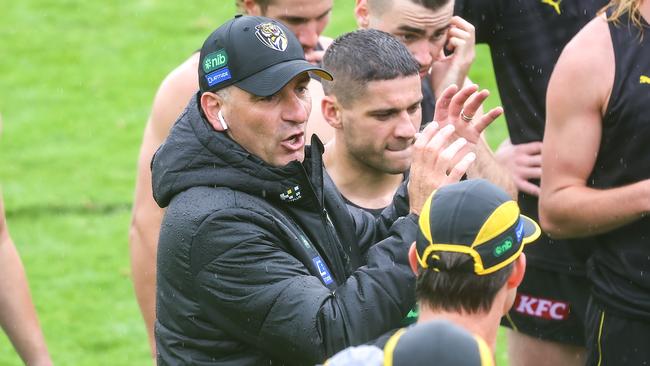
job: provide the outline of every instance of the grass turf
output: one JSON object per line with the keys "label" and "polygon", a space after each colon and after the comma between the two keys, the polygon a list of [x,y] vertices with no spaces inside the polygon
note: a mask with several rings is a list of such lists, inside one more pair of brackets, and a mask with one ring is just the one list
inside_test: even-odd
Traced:
{"label": "grass turf", "polygon": [[[55,365],[150,365],[146,335],[131,285],[127,237],[138,150],[142,133],[156,88],[166,74],[199,47],[209,33],[234,13],[234,1],[199,0],[190,2],[143,0],[110,3],[75,0],[7,1],[0,15],[0,110],[4,123],[4,132],[0,141],[0,176],[11,233],[25,264],[35,304]],[[491,108],[499,103],[486,48],[480,48],[470,78],[494,92],[487,105]],[[331,22],[325,33],[332,37],[355,28],[351,0],[336,0]],[[21,363],[6,337],[0,334],[0,365],[17,365]],[[489,128],[488,137],[493,146],[506,135],[502,119]],[[499,364],[506,365],[503,339],[497,357]]]}

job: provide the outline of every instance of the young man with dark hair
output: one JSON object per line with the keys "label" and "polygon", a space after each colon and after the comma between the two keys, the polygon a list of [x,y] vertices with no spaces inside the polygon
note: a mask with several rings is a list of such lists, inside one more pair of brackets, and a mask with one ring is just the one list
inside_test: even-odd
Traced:
{"label": "young man with dark hair", "polygon": [[[439,75],[455,73],[456,66],[448,65],[467,62],[468,47],[473,54],[473,36],[460,29],[466,25],[462,19],[452,19],[453,1],[443,0],[420,3],[409,0],[391,0],[373,1],[359,0],[355,11],[361,29],[377,29],[391,34],[401,41],[417,62],[417,70],[391,69],[396,55],[378,50],[382,45],[358,43],[347,47],[344,41],[336,53],[327,52],[323,62],[335,76],[335,81],[326,84],[322,107],[324,119],[333,127],[335,137],[327,144],[324,161],[334,182],[349,203],[378,215],[390,202],[410,164],[410,154],[415,135],[421,127],[426,88],[416,91],[413,86],[418,79],[428,75],[435,57],[440,63],[450,67],[435,70]],[[453,121],[456,137],[464,139],[467,143],[464,149],[476,153],[477,159],[468,172],[469,178],[482,177],[490,180],[515,194],[515,187],[505,170],[499,167],[481,135],[485,127],[477,113],[488,92],[484,90],[479,93],[480,100],[472,98],[462,108],[461,118]],[[448,109],[450,93],[441,92],[439,107],[444,110]],[[454,54],[443,59],[441,53],[445,44],[454,46]],[[501,112],[500,107],[489,112],[491,118],[496,118]],[[419,35],[412,38],[403,36],[404,31]],[[467,92],[472,93],[478,89],[474,86]],[[425,118],[432,119],[433,109],[431,105],[431,115]],[[464,72],[460,81],[465,79]]]}
{"label": "young man with dark hair", "polygon": [[650,113],[650,39],[647,34],[650,4],[647,0],[613,0],[603,12],[584,27],[564,49],[551,76],[547,96],[547,123],[544,137],[542,182],[540,200],[540,217],[543,228],[552,236],[563,238],[582,238],[591,251],[587,263],[587,274],[592,287],[586,313],[587,365],[641,365],[650,362],[650,275],[650,246],[648,242],[650,235],[650,171],[648,167],[650,156],[648,117]]}
{"label": "young man with dark hair", "polygon": [[[129,239],[130,245],[132,278],[136,294],[149,336],[152,354],[156,353],[153,336],[153,325],[155,317],[155,265],[160,225],[164,211],[157,206],[152,197],[150,164],[154,153],[167,136],[172,125],[198,87],[196,72],[199,65],[199,53],[196,52],[169,74],[161,84],[156,94],[150,116],[145,128],[138,161],[138,169]],[[243,12],[250,15],[261,15],[281,20],[296,34],[308,59],[315,63],[320,62],[324,49],[332,40],[320,35],[328,23],[333,4],[333,0],[238,0],[238,5]],[[323,121],[319,112],[322,89],[319,82],[314,80],[309,86],[314,103],[308,133],[317,133],[327,140],[332,129]],[[323,126],[327,128],[320,131],[312,130]]]}
{"label": "young man with dark hair", "polygon": [[[422,93],[420,87],[419,67],[407,48],[395,38],[378,30],[371,29],[342,36],[327,50],[322,65],[335,76],[333,81],[323,81],[325,96],[322,103],[323,116],[335,131],[334,139],[327,144],[324,156],[324,163],[335,184],[347,202],[377,215],[390,203],[411,164],[412,146],[420,127]],[[478,120],[471,124],[458,118],[453,126],[466,145],[475,145],[485,125]],[[483,90],[463,106],[465,113],[474,114],[488,93]],[[502,112],[498,107],[489,113],[492,120]],[[450,103],[448,98],[438,106],[444,111],[443,105]],[[470,93],[477,89],[469,88]]]}
{"label": "young man with dark hair", "polygon": [[[215,30],[202,46],[198,76],[200,87],[154,157],[152,168],[154,198],[166,211],[161,229],[158,255],[156,336],[159,364],[315,364],[348,346],[364,343],[398,326],[413,304],[413,274],[408,267],[408,246],[418,230],[415,218],[428,194],[437,187],[459,180],[473,160],[473,155],[460,151],[461,144],[452,141],[453,128],[439,129],[432,123],[414,143],[413,162],[409,180],[379,220],[359,210],[349,210],[321,165],[322,144],[315,136],[310,147],[305,147],[305,126],[311,111],[308,72],[314,72],[327,81],[332,75],[305,60],[300,42],[282,23],[263,17],[238,16]],[[462,92],[451,99],[448,113],[438,119],[445,125],[458,118],[467,96]],[[487,114],[480,123],[491,123]]]}

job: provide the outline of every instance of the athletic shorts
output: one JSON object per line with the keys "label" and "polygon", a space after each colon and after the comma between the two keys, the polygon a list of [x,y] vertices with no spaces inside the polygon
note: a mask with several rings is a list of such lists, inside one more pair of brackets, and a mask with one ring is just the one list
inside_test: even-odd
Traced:
{"label": "athletic shorts", "polygon": [[614,366],[639,365],[650,365],[650,321],[645,321],[624,317],[606,310],[592,297],[589,302],[587,309],[586,328],[587,360],[586,365]]}
{"label": "athletic shorts", "polygon": [[546,341],[550,341],[579,346],[585,346],[584,334],[585,314],[591,286],[587,278],[579,275],[571,275],[550,271],[530,266],[526,268],[525,277],[518,289],[514,304],[508,314],[502,318],[501,324],[514,330]]}

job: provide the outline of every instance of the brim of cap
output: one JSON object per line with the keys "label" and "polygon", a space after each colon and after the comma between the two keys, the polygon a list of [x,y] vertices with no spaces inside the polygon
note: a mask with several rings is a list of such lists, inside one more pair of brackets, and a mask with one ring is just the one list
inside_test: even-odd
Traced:
{"label": "brim of cap", "polygon": [[522,244],[526,245],[534,241],[539,238],[541,234],[541,230],[539,226],[535,221],[528,217],[524,215],[520,215],[521,221],[523,225],[524,234],[522,240]]}
{"label": "brim of cap", "polygon": [[304,72],[312,72],[322,78],[329,81],[333,80],[332,75],[325,70],[310,63],[304,60],[291,60],[274,65],[248,77],[234,84],[240,88],[254,95],[263,97],[270,96],[276,93],[280,90],[298,75]]}

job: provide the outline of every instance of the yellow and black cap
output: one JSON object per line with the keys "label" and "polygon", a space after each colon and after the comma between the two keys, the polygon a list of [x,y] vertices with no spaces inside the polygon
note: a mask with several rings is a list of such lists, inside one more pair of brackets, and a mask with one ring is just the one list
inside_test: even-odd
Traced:
{"label": "yellow and black cap", "polygon": [[483,179],[475,179],[445,186],[434,191],[424,204],[419,219],[419,231],[416,244],[418,262],[422,268],[430,268],[436,271],[440,271],[449,269],[441,259],[440,253],[446,252],[465,253],[473,259],[473,272],[479,275],[492,273],[504,267],[519,257],[525,245],[537,239],[541,233],[539,226],[531,219],[521,214],[517,203],[502,189]]}
{"label": "yellow and black cap", "polygon": [[305,60],[302,46],[294,34],[284,25],[278,21],[264,17],[238,15],[214,31],[205,41],[201,50],[198,71],[200,92],[214,91],[234,85],[254,95],[263,97],[275,94],[294,78],[304,72],[313,72],[323,79],[332,80],[332,76],[325,70],[309,63]]}
{"label": "yellow and black cap", "polygon": [[473,335],[466,330],[446,320],[434,320],[418,324],[409,328],[404,328],[395,333],[388,341],[384,348],[384,366],[412,366],[433,364],[443,366],[494,366],[492,354],[487,344],[481,337]]}

